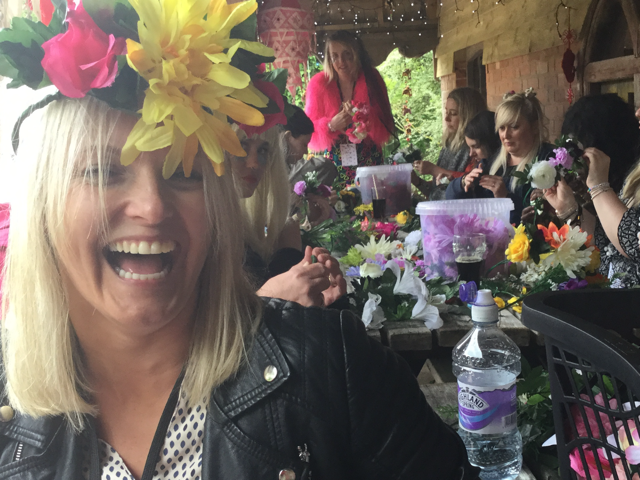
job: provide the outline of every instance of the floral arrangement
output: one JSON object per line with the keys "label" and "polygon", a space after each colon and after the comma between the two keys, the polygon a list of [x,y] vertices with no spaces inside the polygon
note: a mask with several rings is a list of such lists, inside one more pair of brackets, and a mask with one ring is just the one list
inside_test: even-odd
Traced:
{"label": "floral arrangement", "polygon": [[353,101],[351,103],[351,108],[349,112],[352,117],[352,122],[350,127],[345,132],[350,142],[357,144],[362,142],[368,135],[369,121],[369,106],[361,102]]}
{"label": "floral arrangement", "polygon": [[546,189],[550,188],[554,185],[562,178],[568,175],[578,175],[583,172],[586,167],[582,159],[583,149],[582,145],[574,139],[563,135],[555,143],[557,148],[553,150],[555,156],[544,160],[536,159],[528,165],[520,172],[514,172],[513,176],[517,178],[521,183],[530,182],[533,188]]}
{"label": "floral arrangement", "polygon": [[396,321],[413,319],[423,321],[428,328],[435,329],[442,326],[441,312],[454,308],[445,302],[454,297],[458,289],[458,284],[444,284],[441,278],[428,283],[420,274],[420,269],[416,268],[419,258],[421,237],[420,232],[416,231],[406,237],[405,241],[393,240],[384,235],[377,239],[374,235],[370,236],[368,242],[352,246],[340,260],[347,283],[347,292],[354,311],[360,315],[366,327],[372,329],[381,328],[384,321]]}
{"label": "floral arrangement", "polygon": [[218,174],[223,174],[224,151],[240,156],[246,155],[237,137],[228,124],[228,117],[241,124],[258,127],[265,124],[265,114],[276,113],[278,105],[251,82],[259,64],[273,62],[274,55],[271,49],[255,41],[255,14],[257,3],[251,0],[230,5],[224,0],[197,1],[193,0],[108,0],[104,2],[52,2],[54,9],[41,9],[42,23],[14,16],[10,29],[3,29],[0,45],[0,74],[11,78],[10,89],[25,85],[35,90],[53,84],[59,91],[27,110],[19,120],[18,125],[32,111],[60,98],[80,98],[93,95],[113,107],[140,116],[122,150],[121,161],[124,166],[132,163],[141,153],[169,147],[162,175],[170,177],[181,162],[186,176],[190,175],[194,158],[200,148],[209,159]]}
{"label": "floral arrangement", "polygon": [[427,279],[442,277],[452,280],[458,277],[453,250],[453,236],[474,233],[482,233],[486,236],[487,250],[484,263],[489,266],[497,264],[504,258],[503,250],[509,241],[509,228],[499,218],[483,218],[475,214],[464,214],[460,215],[429,215],[425,217],[423,227],[423,237],[425,272]]}
{"label": "floral arrangement", "polygon": [[296,183],[293,189],[295,194],[301,197],[311,194],[320,196],[326,198],[330,197],[332,192],[330,187],[321,183],[317,177],[317,171],[306,173],[303,180]]}

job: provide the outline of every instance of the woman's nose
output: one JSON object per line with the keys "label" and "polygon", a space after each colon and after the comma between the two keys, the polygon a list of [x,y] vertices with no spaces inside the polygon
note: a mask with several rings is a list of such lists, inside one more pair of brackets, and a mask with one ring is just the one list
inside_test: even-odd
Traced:
{"label": "woman's nose", "polygon": [[154,225],[158,224],[170,216],[172,210],[170,204],[169,192],[166,191],[166,181],[154,171],[150,170],[146,170],[136,174],[136,179],[131,185],[131,190],[126,210],[128,216],[139,219],[145,224]]}
{"label": "woman's nose", "polygon": [[251,149],[247,152],[247,156],[244,159],[246,167],[250,169],[254,170],[259,168],[258,154],[256,150],[255,149]]}

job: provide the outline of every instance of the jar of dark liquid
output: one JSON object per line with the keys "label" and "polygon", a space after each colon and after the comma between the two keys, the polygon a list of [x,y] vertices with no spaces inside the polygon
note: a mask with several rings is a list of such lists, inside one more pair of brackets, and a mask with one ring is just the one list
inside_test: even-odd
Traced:
{"label": "jar of dark liquid", "polygon": [[382,184],[371,189],[372,197],[373,217],[379,220],[383,220],[386,214],[386,189]]}
{"label": "jar of dark liquid", "polygon": [[484,268],[484,255],[486,251],[486,239],[484,234],[478,233],[471,233],[473,234],[454,235],[453,240],[453,248],[455,261],[458,269],[459,280],[468,282],[473,281],[479,286],[481,274]]}

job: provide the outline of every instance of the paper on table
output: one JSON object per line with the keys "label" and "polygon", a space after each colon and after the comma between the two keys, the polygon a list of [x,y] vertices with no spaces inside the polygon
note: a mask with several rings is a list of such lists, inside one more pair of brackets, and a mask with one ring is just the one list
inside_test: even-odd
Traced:
{"label": "paper on table", "polygon": [[342,166],[357,166],[358,164],[356,145],[352,144],[340,144],[341,156],[341,162]]}

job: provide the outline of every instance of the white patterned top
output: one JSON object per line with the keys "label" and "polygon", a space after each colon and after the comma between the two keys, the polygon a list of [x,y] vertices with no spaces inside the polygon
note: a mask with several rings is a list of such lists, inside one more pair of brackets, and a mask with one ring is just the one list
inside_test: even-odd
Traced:
{"label": "white patterned top", "polygon": [[[207,412],[206,402],[204,401],[191,408],[187,408],[186,400],[181,392],[167,431],[153,476],[153,480],[177,479],[200,480],[202,464],[202,443],[205,419]],[[99,439],[99,449],[101,480],[136,480],[116,450],[103,440]],[[82,469],[85,480],[89,480],[89,466],[90,458],[87,451]]]}

